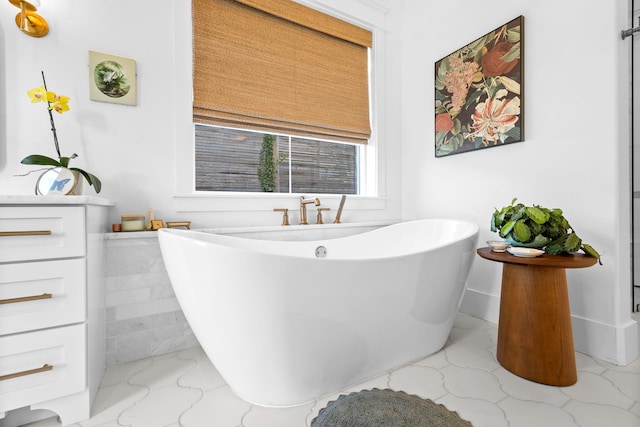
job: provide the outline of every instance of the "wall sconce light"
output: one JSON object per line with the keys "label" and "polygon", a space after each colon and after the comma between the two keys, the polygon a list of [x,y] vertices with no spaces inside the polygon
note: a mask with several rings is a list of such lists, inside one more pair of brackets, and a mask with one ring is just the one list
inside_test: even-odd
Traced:
{"label": "wall sconce light", "polygon": [[21,31],[26,34],[33,37],[44,37],[49,31],[48,25],[45,19],[35,12],[40,5],[40,0],[9,0],[9,2],[20,9],[20,12],[16,15],[15,20],[16,24]]}

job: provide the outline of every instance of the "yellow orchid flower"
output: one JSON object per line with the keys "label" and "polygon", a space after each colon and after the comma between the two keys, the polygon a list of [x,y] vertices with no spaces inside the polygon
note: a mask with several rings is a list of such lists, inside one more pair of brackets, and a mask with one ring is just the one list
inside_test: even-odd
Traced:
{"label": "yellow orchid flower", "polygon": [[54,95],[50,101],[50,102],[63,103],[68,103],[70,100],[70,98],[66,96],[62,95],[56,95],[56,94],[52,92],[48,92]]}
{"label": "yellow orchid flower", "polygon": [[67,103],[65,102],[60,101],[52,104],[48,109],[53,110],[60,114],[64,112],[69,111],[69,107]]}
{"label": "yellow orchid flower", "polygon": [[47,91],[46,94],[46,100],[50,103],[55,102],[55,101],[57,97],[56,93],[49,91]]}
{"label": "yellow orchid flower", "polygon": [[61,114],[64,112],[69,111],[68,103],[70,99],[69,97],[62,95],[58,95],[52,92],[48,92],[53,95],[49,101],[51,104],[49,108],[51,110],[53,110]]}
{"label": "yellow orchid flower", "polygon": [[43,102],[48,100],[50,92],[47,92],[43,85],[39,87],[35,88],[28,91],[27,94],[31,99],[32,103]]}

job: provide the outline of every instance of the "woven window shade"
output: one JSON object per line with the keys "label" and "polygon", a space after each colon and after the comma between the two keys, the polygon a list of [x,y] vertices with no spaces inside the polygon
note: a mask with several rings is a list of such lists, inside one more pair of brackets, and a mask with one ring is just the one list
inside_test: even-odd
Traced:
{"label": "woven window shade", "polygon": [[335,140],[366,143],[370,134],[368,84],[368,49],[371,45],[371,32],[288,0],[193,0],[194,88],[193,116],[194,122]]}

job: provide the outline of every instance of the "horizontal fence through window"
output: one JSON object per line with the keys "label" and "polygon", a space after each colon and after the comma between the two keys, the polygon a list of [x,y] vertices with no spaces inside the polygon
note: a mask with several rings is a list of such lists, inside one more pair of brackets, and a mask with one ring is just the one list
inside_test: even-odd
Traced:
{"label": "horizontal fence through window", "polygon": [[195,183],[197,191],[263,192],[330,194],[358,194],[359,189],[358,182],[359,147],[351,144],[329,142],[283,135],[273,135],[271,142],[273,146],[272,164],[274,165],[273,184],[267,186],[261,181],[259,172],[261,153],[263,149],[264,133],[196,124],[195,153]]}

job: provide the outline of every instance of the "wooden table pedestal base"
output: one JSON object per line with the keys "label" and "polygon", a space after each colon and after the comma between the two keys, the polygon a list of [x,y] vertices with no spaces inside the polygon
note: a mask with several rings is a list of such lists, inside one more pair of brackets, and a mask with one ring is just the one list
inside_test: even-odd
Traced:
{"label": "wooden table pedestal base", "polygon": [[568,386],[577,383],[577,376],[569,304],[565,268],[522,265],[518,264],[504,263],[503,268],[498,336],[497,359],[504,368],[521,377],[543,384],[558,386]]}

